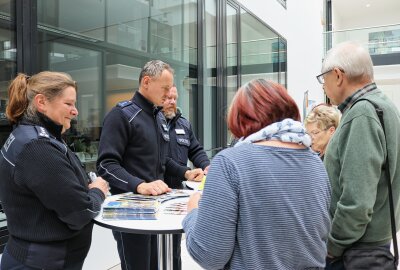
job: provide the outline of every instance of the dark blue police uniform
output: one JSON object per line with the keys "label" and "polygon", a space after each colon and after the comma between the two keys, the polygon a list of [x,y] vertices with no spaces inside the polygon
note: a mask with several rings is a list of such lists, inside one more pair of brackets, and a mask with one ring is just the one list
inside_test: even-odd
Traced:
{"label": "dark blue police uniform", "polygon": [[88,189],[88,178],[78,158],[66,146],[61,139],[62,126],[56,124],[44,115],[37,113],[36,119],[32,120],[23,119],[9,136],[6,142],[1,149],[0,160],[0,198],[8,221],[9,239],[1,263],[1,269],[80,269],[90,248],[93,224],[92,219],[99,213],[101,205],[105,197],[102,191],[96,188]]}
{"label": "dark blue police uniform", "polygon": [[[99,146],[99,156],[97,162],[98,173],[109,182],[113,194],[131,191],[137,193],[137,186],[142,183],[164,178],[166,154],[169,138],[168,134],[163,127],[166,123],[163,115],[160,111],[161,107],[156,107],[139,92],[136,92],[132,100],[120,103],[109,112],[104,120]],[[124,233],[115,231],[113,233],[117,243],[122,269],[138,269],[142,270],[157,269],[157,235],[145,235]]]}

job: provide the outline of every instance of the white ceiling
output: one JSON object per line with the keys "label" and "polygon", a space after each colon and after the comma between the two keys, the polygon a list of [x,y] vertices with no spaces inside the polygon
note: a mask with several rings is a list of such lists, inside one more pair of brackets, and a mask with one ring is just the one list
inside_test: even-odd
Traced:
{"label": "white ceiling", "polygon": [[[395,30],[400,29],[400,0],[332,0],[332,14],[333,24],[332,26],[334,31],[347,30],[362,28],[368,28],[367,30],[353,31],[346,31],[338,35],[343,35],[342,39],[355,39],[359,38],[358,42],[368,42],[368,33],[391,29]],[[382,91],[391,98],[400,110],[400,93],[399,89],[400,83],[400,64],[396,65],[374,66],[374,72],[375,81]],[[393,25],[390,27],[380,27],[378,26]]]}
{"label": "white ceiling", "polygon": [[[338,26],[342,26],[341,20],[349,23],[342,24],[344,28],[348,25],[355,27],[368,27],[374,25],[381,20],[382,24],[379,25],[392,24],[400,24],[400,0],[332,0],[332,7],[334,20],[336,18]],[[370,26],[368,21],[373,21]]]}
{"label": "white ceiling", "polygon": [[[332,0],[332,7],[344,18],[350,18],[356,14],[364,16],[385,16],[385,13],[395,11],[399,14],[399,23],[400,21],[400,0]],[[367,7],[367,5],[368,4],[371,6]]]}

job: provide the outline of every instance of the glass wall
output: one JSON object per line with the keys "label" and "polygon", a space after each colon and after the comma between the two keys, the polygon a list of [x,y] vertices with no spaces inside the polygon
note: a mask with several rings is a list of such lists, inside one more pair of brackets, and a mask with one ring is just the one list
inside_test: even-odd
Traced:
{"label": "glass wall", "polygon": [[3,144],[8,136],[9,127],[6,119],[5,112],[8,96],[7,90],[9,81],[16,75],[17,68],[16,61],[16,46],[15,27],[12,19],[11,8],[13,4],[14,6],[14,1],[1,1],[0,4],[0,145],[4,145]]}
{"label": "glass wall", "polygon": [[40,70],[50,70],[67,72],[77,81],[79,90],[77,106],[79,111],[78,119],[68,133],[67,142],[72,149],[76,151],[88,170],[94,170],[95,162],[97,158],[97,149],[102,120],[107,112],[119,102],[130,99],[139,86],[138,80],[140,71],[144,64],[151,59],[160,59],[171,64],[175,71],[174,80],[179,92],[178,106],[189,120],[195,116],[194,102],[197,89],[197,2],[189,0],[181,1],[168,0],[138,1],[130,0],[91,0],[87,1],[73,0],[38,0],[39,58]]}
{"label": "glass wall", "polygon": [[[229,106],[239,86],[238,75],[239,60],[238,53],[238,21],[239,11],[237,7],[227,4],[226,11],[226,24],[227,32],[226,52],[227,70],[227,85],[226,104],[226,108],[225,112],[227,112]],[[227,141],[227,145],[231,143],[233,139],[232,135],[228,130],[226,139]]]}
{"label": "glass wall", "polygon": [[203,21],[204,25],[203,36],[203,66],[204,64],[203,81],[203,129],[202,131],[204,140],[203,145],[205,150],[207,150],[207,154],[211,157],[218,151],[216,141],[217,134],[216,121],[216,113],[217,109],[216,102],[217,86],[216,88],[217,65],[216,61],[217,57],[217,5],[216,0],[205,0],[204,15]]}
{"label": "glass wall", "polygon": [[78,83],[78,96],[77,105],[80,113],[66,139],[68,144],[79,156],[89,170],[93,170],[97,155],[97,148],[103,119],[106,113],[120,101],[130,99],[138,88],[138,78],[141,69],[146,62],[152,59],[160,59],[169,63],[176,71],[174,80],[179,92],[178,105],[186,118],[192,123],[194,130],[211,158],[232,140],[225,123],[227,108],[239,86],[254,78],[263,78],[275,80],[286,85],[286,41],[280,36],[234,0],[223,1],[209,0],[71,0],[39,0],[28,3],[35,6],[23,5],[17,6],[11,1],[1,1],[0,6],[1,75],[0,86],[0,120],[5,117],[4,112],[7,101],[7,89],[8,83],[22,67],[17,67],[16,56],[17,50],[15,38],[26,36],[17,33],[15,27],[11,25],[11,10],[20,9],[27,11],[37,10],[37,14],[22,26],[25,30],[33,29],[37,36],[28,40],[38,59],[27,59],[36,71],[49,70],[68,72]]}
{"label": "glass wall", "polygon": [[[15,22],[14,16],[12,11],[16,1],[5,0],[0,2],[0,149],[11,132],[11,127],[6,118],[5,112],[8,99],[8,95],[7,90],[9,81],[16,75],[17,71],[16,49]],[[0,254],[2,253],[8,240],[7,221],[0,202]]]}
{"label": "glass wall", "polygon": [[242,71],[241,80],[242,84],[243,84],[255,78],[262,78],[270,80],[279,81],[279,48],[280,50],[279,36],[270,29],[251,14],[242,8],[241,13],[241,73]]}

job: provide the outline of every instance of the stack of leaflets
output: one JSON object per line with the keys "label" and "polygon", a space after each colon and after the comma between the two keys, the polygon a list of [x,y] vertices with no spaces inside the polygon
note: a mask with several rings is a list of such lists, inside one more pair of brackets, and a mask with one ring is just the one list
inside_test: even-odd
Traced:
{"label": "stack of leaflets", "polygon": [[156,215],[160,207],[161,203],[172,199],[184,197],[188,197],[190,195],[182,190],[174,190],[168,193],[156,196],[147,195],[135,194],[131,192],[121,194],[116,196],[111,200],[106,203],[103,208],[103,220],[153,220],[157,218]]}

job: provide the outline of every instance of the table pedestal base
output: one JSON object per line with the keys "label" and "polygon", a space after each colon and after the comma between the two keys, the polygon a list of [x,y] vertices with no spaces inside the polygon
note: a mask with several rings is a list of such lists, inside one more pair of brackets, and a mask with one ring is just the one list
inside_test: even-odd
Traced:
{"label": "table pedestal base", "polygon": [[173,270],[173,235],[171,234],[158,234],[157,236],[158,258],[158,269],[161,270]]}

